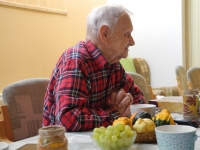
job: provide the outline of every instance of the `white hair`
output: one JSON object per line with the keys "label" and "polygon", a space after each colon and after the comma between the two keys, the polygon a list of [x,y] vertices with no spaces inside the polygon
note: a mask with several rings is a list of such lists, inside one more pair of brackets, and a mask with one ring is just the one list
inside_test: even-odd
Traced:
{"label": "white hair", "polygon": [[91,11],[91,12],[87,17],[87,25],[86,40],[90,40],[92,39],[96,41],[97,41],[97,37],[99,32],[99,30],[102,25],[106,25],[107,26],[111,29],[111,33],[113,33],[113,31],[119,19],[122,15],[126,13],[130,15],[133,13],[131,12],[124,7],[120,5],[104,5],[102,6],[96,7],[96,8]]}

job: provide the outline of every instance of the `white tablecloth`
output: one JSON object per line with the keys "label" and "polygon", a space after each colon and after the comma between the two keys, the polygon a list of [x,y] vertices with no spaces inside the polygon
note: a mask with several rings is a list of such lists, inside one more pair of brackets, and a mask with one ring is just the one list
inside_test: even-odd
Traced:
{"label": "white tablecloth", "polygon": [[[93,145],[91,140],[90,137],[91,132],[69,132],[65,134],[68,140],[68,149],[71,150],[97,150],[94,145]],[[24,145],[28,143],[35,143],[37,144],[39,136],[36,136],[26,139],[11,143],[9,146],[9,150],[15,150]],[[134,143],[131,149],[132,150],[157,150],[157,144],[144,144]],[[200,138],[198,138],[195,143],[195,150],[200,150]],[[181,117],[182,115],[183,114],[173,113],[172,112],[172,116],[175,117]],[[200,135],[200,128],[197,128],[196,134]]]}
{"label": "white tablecloth", "polygon": [[[65,134],[67,138],[69,143],[68,144],[68,149],[71,150],[97,150],[94,145],[93,145],[91,140],[90,137],[91,132],[78,132],[74,133],[67,133]],[[9,150],[15,150],[24,145],[28,143],[35,143],[37,144],[39,136],[35,136],[30,138],[16,142],[13,143],[9,145]],[[157,144],[133,144],[132,149],[130,150],[156,150],[157,148]]]}

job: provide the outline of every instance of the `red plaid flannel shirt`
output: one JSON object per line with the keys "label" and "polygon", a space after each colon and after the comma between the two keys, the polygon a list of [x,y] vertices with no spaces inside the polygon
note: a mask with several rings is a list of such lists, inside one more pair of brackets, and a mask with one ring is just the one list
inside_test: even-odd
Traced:
{"label": "red plaid flannel shirt", "polygon": [[110,99],[111,93],[119,91],[122,87],[126,92],[131,92],[134,100],[133,103],[145,103],[143,94],[138,87],[134,82],[129,75],[126,74],[122,66],[119,62],[113,64],[109,64],[106,60],[99,49],[89,41],[85,42],[80,42],[74,46],[68,49],[63,53],[58,62],[53,72],[48,85],[44,100],[43,117],[43,126],[54,125],[61,125],[65,127],[67,131],[82,131],[91,130],[96,127],[107,126],[111,124],[116,119],[121,116],[119,112],[108,105],[108,99]]}

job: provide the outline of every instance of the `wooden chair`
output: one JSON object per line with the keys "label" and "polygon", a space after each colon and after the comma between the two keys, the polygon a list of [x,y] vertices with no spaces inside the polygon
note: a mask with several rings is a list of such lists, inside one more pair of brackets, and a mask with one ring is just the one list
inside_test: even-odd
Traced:
{"label": "wooden chair", "polygon": [[0,141],[3,141],[7,143],[12,143],[10,142],[14,141],[14,138],[11,126],[10,118],[8,110],[8,107],[6,105],[2,106],[4,105],[0,105]]}
{"label": "wooden chair", "polygon": [[180,97],[182,95],[182,91],[185,90],[189,89],[188,88],[188,82],[185,68],[183,66],[179,65],[178,64],[175,68],[176,79],[179,90]]}
{"label": "wooden chair", "polygon": [[188,69],[187,73],[188,85],[189,89],[198,89],[200,92],[200,67],[192,67]]}
{"label": "wooden chair", "polygon": [[143,76],[139,74],[131,72],[127,72],[128,75],[133,79],[135,83],[141,90],[144,94],[145,100],[146,98],[146,103],[149,103],[149,100],[151,100],[155,99],[155,96],[153,94],[152,89],[150,85],[147,85],[147,83]]}
{"label": "wooden chair", "polygon": [[1,105],[0,108],[0,139],[5,142],[9,143],[11,141],[16,141],[37,135],[38,135],[38,131],[42,126],[42,117],[43,111],[44,97],[49,81],[49,79],[43,78],[30,78],[32,79],[27,79],[16,82],[9,85],[4,88],[2,93],[3,99],[5,105]]}

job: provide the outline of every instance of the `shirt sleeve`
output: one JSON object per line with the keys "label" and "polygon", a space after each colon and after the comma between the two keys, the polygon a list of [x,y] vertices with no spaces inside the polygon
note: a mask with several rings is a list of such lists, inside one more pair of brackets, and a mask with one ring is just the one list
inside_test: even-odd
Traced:
{"label": "shirt sleeve", "polygon": [[100,107],[93,107],[96,102],[89,97],[89,90],[91,86],[88,80],[88,73],[87,66],[81,61],[77,62],[72,60],[69,60],[65,62],[60,62],[59,66],[57,67],[52,76],[51,81],[47,90],[45,97],[45,102],[43,120],[43,126],[52,125],[61,125],[65,127],[67,131],[82,131],[91,130],[95,128],[95,127],[106,126],[110,125],[116,119],[122,115],[119,112],[112,108],[108,107],[104,109]]}

